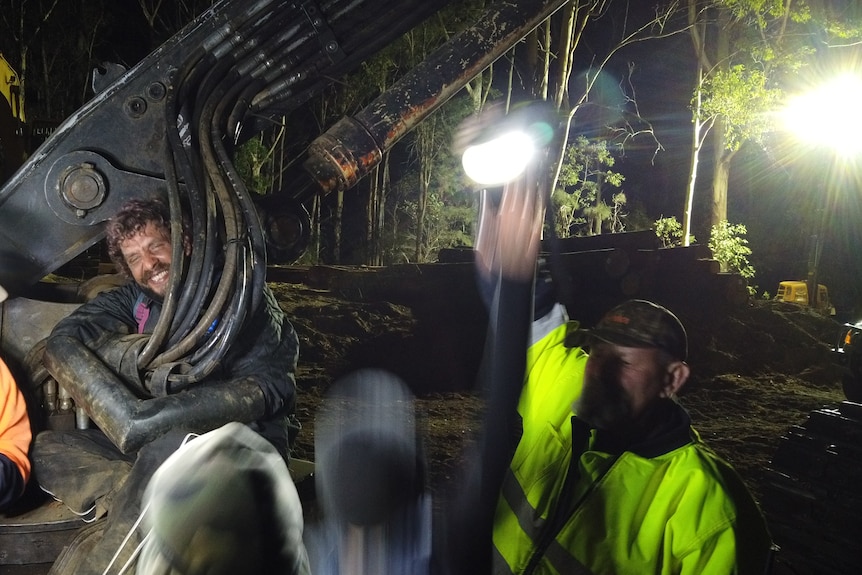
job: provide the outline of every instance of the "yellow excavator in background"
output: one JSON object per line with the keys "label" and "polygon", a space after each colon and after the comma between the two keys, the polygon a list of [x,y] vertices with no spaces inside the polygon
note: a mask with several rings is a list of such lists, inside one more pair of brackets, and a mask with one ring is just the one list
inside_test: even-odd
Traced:
{"label": "yellow excavator in background", "polygon": [[28,121],[25,115],[24,83],[21,77],[4,56],[0,52],[0,113],[0,187],[26,162],[30,156],[56,129],[61,124],[58,120],[31,118]]}
{"label": "yellow excavator in background", "polygon": [[23,90],[18,73],[13,69],[4,56],[0,52],[0,92],[3,96],[0,100],[0,184],[8,179],[24,162],[27,156],[25,145],[25,120],[23,104]]}
{"label": "yellow excavator in background", "polygon": [[[798,304],[802,306],[810,306],[810,299],[808,288],[808,283],[803,280],[798,280],[794,281],[781,281],[778,287],[775,300]],[[818,290],[812,307],[817,311],[825,315],[836,316],[836,309],[829,299],[828,288],[822,284],[818,284]]]}

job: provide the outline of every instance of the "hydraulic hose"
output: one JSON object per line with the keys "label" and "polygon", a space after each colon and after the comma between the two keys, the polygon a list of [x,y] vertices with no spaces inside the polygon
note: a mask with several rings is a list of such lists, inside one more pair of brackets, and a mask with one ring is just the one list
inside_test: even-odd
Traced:
{"label": "hydraulic hose", "polygon": [[[379,0],[341,0],[292,2],[285,0],[260,0],[237,6],[189,55],[172,76],[165,102],[168,149],[165,165],[173,238],[182,238],[181,216],[188,211],[191,223],[191,249],[188,255],[182,241],[173,242],[172,254],[175,265],[158,324],[136,359],[139,369],[168,375],[174,389],[195,383],[210,374],[239,335],[244,321],[260,307],[266,280],[266,242],[256,206],[233,164],[233,151],[246,125],[257,128],[260,121],[270,121],[289,102],[294,107],[396,36],[394,31],[379,24],[390,17],[410,27],[440,7],[441,1],[385,3]],[[173,364],[184,367],[171,373]]]}
{"label": "hydraulic hose", "polygon": [[98,357],[78,340],[68,336],[56,336],[47,341],[45,353],[45,365],[64,389],[68,390],[79,406],[84,407],[92,419],[123,453],[133,452],[176,426],[182,425],[195,430],[208,431],[231,421],[253,422],[264,414],[265,404],[263,393],[258,385],[250,380],[210,383],[203,387],[194,387],[183,392],[184,396],[176,395],[154,398],[138,397]]}

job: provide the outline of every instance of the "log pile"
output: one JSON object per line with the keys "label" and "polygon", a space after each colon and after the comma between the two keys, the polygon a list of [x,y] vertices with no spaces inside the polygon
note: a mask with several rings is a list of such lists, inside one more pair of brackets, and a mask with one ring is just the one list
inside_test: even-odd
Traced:
{"label": "log pile", "polygon": [[[587,324],[597,321],[604,311],[626,299],[637,298],[653,300],[696,322],[704,312],[719,313],[747,303],[749,297],[745,280],[737,274],[723,273],[705,244],[686,247],[660,248],[654,232],[648,231],[559,239],[556,253],[547,244],[543,246],[542,258],[550,268],[560,287],[560,297],[572,316]],[[383,300],[412,306],[425,306],[441,301],[462,311],[481,304],[477,291],[472,249],[441,249],[437,263],[395,265],[386,267],[314,266],[298,271],[294,268],[270,268],[269,281],[291,281],[330,291],[347,299],[365,301]]]}

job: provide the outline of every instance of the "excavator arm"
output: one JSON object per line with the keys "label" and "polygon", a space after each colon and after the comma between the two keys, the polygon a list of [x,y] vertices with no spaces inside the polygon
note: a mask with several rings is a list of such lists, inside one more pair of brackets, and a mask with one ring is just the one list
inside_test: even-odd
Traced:
{"label": "excavator arm", "polygon": [[[55,132],[0,189],[0,284],[16,295],[102,239],[104,223],[127,198],[172,194],[181,195],[204,220],[202,205],[219,194],[242,195],[246,192],[231,166],[232,146],[270,126],[274,119],[300,106],[337,78],[350,71],[391,41],[448,4],[448,0],[344,0],[291,2],[275,0],[221,0],[128,72],[110,66],[93,78],[96,96],[59,126]],[[313,194],[351,186],[377,163],[383,152],[565,2],[561,0],[528,0],[493,3],[475,26],[456,37],[399,84],[356,117],[345,119],[310,147],[305,174],[298,175],[291,192],[301,201]],[[249,213],[250,221],[238,224],[259,228],[261,224]],[[218,199],[216,210],[228,208]]]}
{"label": "excavator arm", "polygon": [[[258,306],[265,276],[269,239],[261,211],[232,164],[235,146],[268,127],[432,13],[446,5],[449,0],[346,0],[290,2],[279,0],[221,0],[128,72],[111,66],[94,78],[95,97],[57,128],[0,191],[0,285],[16,296],[104,237],[104,223],[130,197],[162,197],[169,204],[176,232],[182,215],[191,221],[192,255],[186,259],[175,241],[173,261],[182,262],[182,273],[172,274],[160,323],[139,356],[139,369],[153,371],[167,364],[180,365],[176,372],[161,370],[177,387],[205,378],[210,368],[186,364],[204,338],[206,314],[237,319],[218,332],[217,355],[207,354],[207,366],[215,365],[238,333],[243,321]],[[357,115],[342,119],[308,146],[301,173],[288,173],[288,194],[277,194],[267,200],[303,201],[312,195],[350,188],[376,165],[396,142],[557,9],[566,0],[511,0],[492,3],[475,24],[450,40]],[[213,262],[223,261],[222,273],[215,275]]]}
{"label": "excavator arm", "polygon": [[0,190],[0,282],[12,293],[19,293],[102,238],[104,223],[124,201],[134,196],[164,195],[169,186],[196,186],[192,179],[206,180],[200,157],[208,139],[221,139],[229,145],[247,134],[261,130],[272,117],[287,112],[309,99],[331,80],[347,72],[397,36],[446,4],[446,0],[291,2],[268,0],[245,2],[221,0],[132,69],[119,75],[113,70],[94,77],[94,87],[101,88],[93,99],[67,119]]}
{"label": "excavator arm", "polygon": [[[269,240],[259,209],[232,163],[235,146],[268,127],[432,13],[444,7],[449,0],[345,0],[289,2],[283,0],[219,1],[131,70],[108,66],[94,78],[95,97],[58,127],[0,190],[0,285],[16,296],[104,237],[104,223],[131,197],[160,197],[167,200],[176,233],[183,218],[191,222],[192,253],[186,258],[180,242],[174,242],[173,262],[181,262],[181,273],[172,274],[159,324],[138,357],[138,369],[161,373],[166,385],[182,387],[205,378],[237,336],[243,322],[260,304]],[[304,200],[310,195],[348,189],[380,162],[385,151],[563,4],[565,0],[511,0],[492,3],[474,25],[454,37],[355,116],[342,119],[308,146],[301,173],[288,174],[290,192],[269,199]],[[216,336],[205,338],[208,316],[235,319],[221,324]],[[195,355],[205,339],[208,352]],[[214,262],[224,263],[216,273]]]}

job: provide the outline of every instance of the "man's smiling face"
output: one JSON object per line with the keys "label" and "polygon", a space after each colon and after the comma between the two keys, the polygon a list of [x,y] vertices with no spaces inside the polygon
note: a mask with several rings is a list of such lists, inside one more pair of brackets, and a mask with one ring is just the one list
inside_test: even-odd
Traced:
{"label": "man's smiling face", "polygon": [[168,284],[172,255],[171,241],[168,233],[150,221],[139,232],[123,241],[120,246],[124,258],[129,267],[133,278],[146,293],[155,299],[163,300]]}

